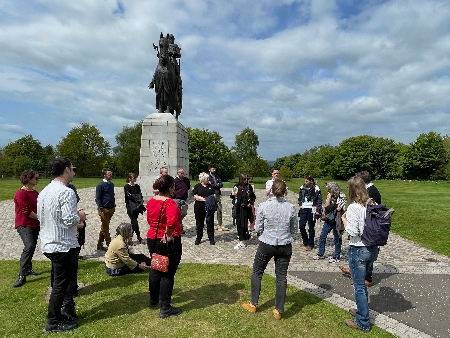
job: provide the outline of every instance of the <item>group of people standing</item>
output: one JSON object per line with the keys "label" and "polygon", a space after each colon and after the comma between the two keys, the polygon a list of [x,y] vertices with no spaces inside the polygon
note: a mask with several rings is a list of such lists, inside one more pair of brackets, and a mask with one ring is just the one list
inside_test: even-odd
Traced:
{"label": "group of people standing", "polygon": [[[254,190],[246,174],[241,174],[231,193],[235,210],[235,218],[239,241],[234,249],[245,248],[245,241],[249,239],[248,224],[254,221],[254,228],[259,236],[259,244],[255,255],[251,280],[250,302],[242,305],[247,311],[256,312],[261,286],[261,280],[268,263],[273,257],[275,262],[276,284],[275,306],[273,310],[273,317],[281,320],[286,296],[287,272],[292,254],[293,235],[297,233],[298,223],[304,249],[310,251],[314,249],[315,223],[321,216],[324,221],[317,254],[314,259],[324,259],[326,236],[333,231],[334,251],[328,262],[333,263],[340,261],[343,232],[349,236],[349,269],[339,266],[344,273],[350,273],[353,281],[357,309],[349,309],[356,319],[345,321],[348,326],[365,331],[370,330],[367,286],[372,277],[373,264],[378,254],[378,247],[366,247],[361,240],[367,203],[381,203],[381,196],[370,180],[370,175],[366,172],[359,173],[348,181],[350,204],[346,210],[347,198],[335,181],[326,183],[327,196],[323,205],[321,191],[311,176],[306,176],[298,197],[299,212],[285,199],[288,189],[284,181],[278,179],[279,171],[274,168],[271,179],[266,184],[266,193],[268,200],[260,204],[255,218],[252,211],[256,198]],[[117,227],[115,239],[111,239],[108,226],[115,211],[114,185],[111,181],[113,174],[110,169],[103,169],[103,180],[96,188],[96,201],[101,222],[97,249],[105,251],[105,270],[108,275],[115,276],[144,271],[151,263],[151,255],[155,253],[169,257],[169,267],[167,273],[150,268],[149,279],[149,307],[160,307],[159,317],[163,318],[179,315],[182,309],[171,306],[174,278],[182,256],[181,236],[183,232],[182,221],[187,212],[187,201],[190,189],[190,181],[184,174],[184,170],[180,167],[175,178],[169,175],[167,168],[161,168],[159,177],[154,180],[153,187],[154,194],[144,206],[142,192],[136,181],[137,175],[133,173],[128,174],[124,188],[125,202],[130,223],[122,223]],[[52,289],[44,332],[60,332],[72,330],[78,326],[74,302],[80,246],[78,239],[80,230],[85,228],[86,213],[76,206],[79,199],[75,189],[71,183],[76,169],[70,160],[65,158],[56,158],[49,164],[49,171],[53,179],[39,194],[33,188],[39,181],[39,174],[32,170],[24,171],[21,176],[22,188],[15,194],[16,228],[24,244],[24,248],[21,256],[19,277],[13,287],[24,285],[27,276],[40,274],[32,269],[32,259],[40,233],[42,253],[52,262]],[[200,173],[199,182],[193,187],[194,209],[196,224],[195,246],[201,244],[205,221],[209,244],[215,245],[214,230],[214,215],[217,211],[218,231],[230,231],[222,224],[221,205],[221,189],[223,185],[214,165],[209,165],[209,173]],[[147,244],[149,256],[129,253],[134,232],[140,244]],[[146,241],[142,238],[137,219],[145,210],[148,226]]]}

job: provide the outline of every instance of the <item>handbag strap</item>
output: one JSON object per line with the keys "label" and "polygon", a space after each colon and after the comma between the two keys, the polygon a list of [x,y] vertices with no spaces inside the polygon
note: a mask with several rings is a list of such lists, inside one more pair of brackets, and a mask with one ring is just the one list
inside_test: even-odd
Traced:
{"label": "handbag strap", "polygon": [[160,212],[157,225],[155,237],[155,243],[154,241],[152,252],[155,252],[155,250],[157,238],[158,231],[161,219],[163,207],[165,203],[167,200],[168,199],[164,200],[161,206]]}

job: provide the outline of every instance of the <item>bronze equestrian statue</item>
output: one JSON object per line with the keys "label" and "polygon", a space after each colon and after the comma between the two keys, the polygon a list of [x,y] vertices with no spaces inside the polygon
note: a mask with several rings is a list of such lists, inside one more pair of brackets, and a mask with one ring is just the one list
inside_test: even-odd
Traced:
{"label": "bronze equestrian statue", "polygon": [[177,59],[181,58],[181,48],[174,42],[175,38],[171,33],[164,37],[161,31],[158,47],[153,44],[154,49],[158,51],[157,55],[159,62],[157,66],[151,82],[148,87],[151,89],[155,87],[156,97],[156,108],[158,109],[158,113],[168,113],[175,114],[175,118],[178,119],[178,117],[181,113],[182,103],[182,82],[180,74],[180,63]]}

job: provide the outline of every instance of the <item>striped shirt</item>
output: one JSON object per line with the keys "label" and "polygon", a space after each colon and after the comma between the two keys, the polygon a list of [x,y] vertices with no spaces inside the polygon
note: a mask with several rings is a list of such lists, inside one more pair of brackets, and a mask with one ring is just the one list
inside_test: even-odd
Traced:
{"label": "striped shirt", "polygon": [[72,248],[80,247],[77,240],[77,229],[76,225],[81,221],[77,211],[77,202],[75,192],[60,181],[53,180],[42,190],[38,197],[37,212],[41,227],[40,231],[41,251],[44,253],[67,252]]}
{"label": "striped shirt", "polygon": [[255,231],[262,233],[259,237],[260,241],[274,246],[291,244],[295,239],[291,236],[297,232],[297,215],[294,205],[286,201],[284,197],[278,199],[275,197],[270,197],[267,201],[260,204],[257,211],[255,226]]}

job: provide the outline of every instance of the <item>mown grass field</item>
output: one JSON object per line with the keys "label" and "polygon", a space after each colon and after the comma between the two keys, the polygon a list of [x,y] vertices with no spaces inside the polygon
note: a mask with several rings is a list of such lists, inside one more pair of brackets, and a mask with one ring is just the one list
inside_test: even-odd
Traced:
{"label": "mown grass field", "polygon": [[[148,308],[148,274],[144,273],[119,277],[110,277],[105,274],[103,263],[98,261],[80,261],[78,282],[90,283],[80,293],[76,300],[80,327],[70,332],[57,335],[75,337],[123,338],[130,337],[200,337],[205,338],[228,337],[256,337],[261,338],[284,337],[338,338],[367,336],[359,331],[347,327],[343,321],[350,316],[348,312],[314,296],[290,286],[287,288],[286,313],[281,321],[275,320],[272,315],[274,299],[275,281],[273,277],[267,275],[263,276],[263,285],[258,312],[253,315],[241,308],[241,303],[249,301],[250,279],[251,271],[250,267],[203,264],[181,264],[176,276],[175,287],[173,295],[173,305],[182,307],[183,313],[179,316],[161,320],[158,316],[158,309]],[[11,276],[17,273],[18,262],[8,261],[0,261],[0,291],[2,295],[0,337],[16,338],[41,337],[46,318],[47,304],[45,297],[49,283],[50,265],[49,261],[36,261],[33,265],[36,270],[44,273],[40,276],[30,277],[22,288],[11,289]],[[369,336],[379,338],[394,337],[389,333],[374,326]]]}

